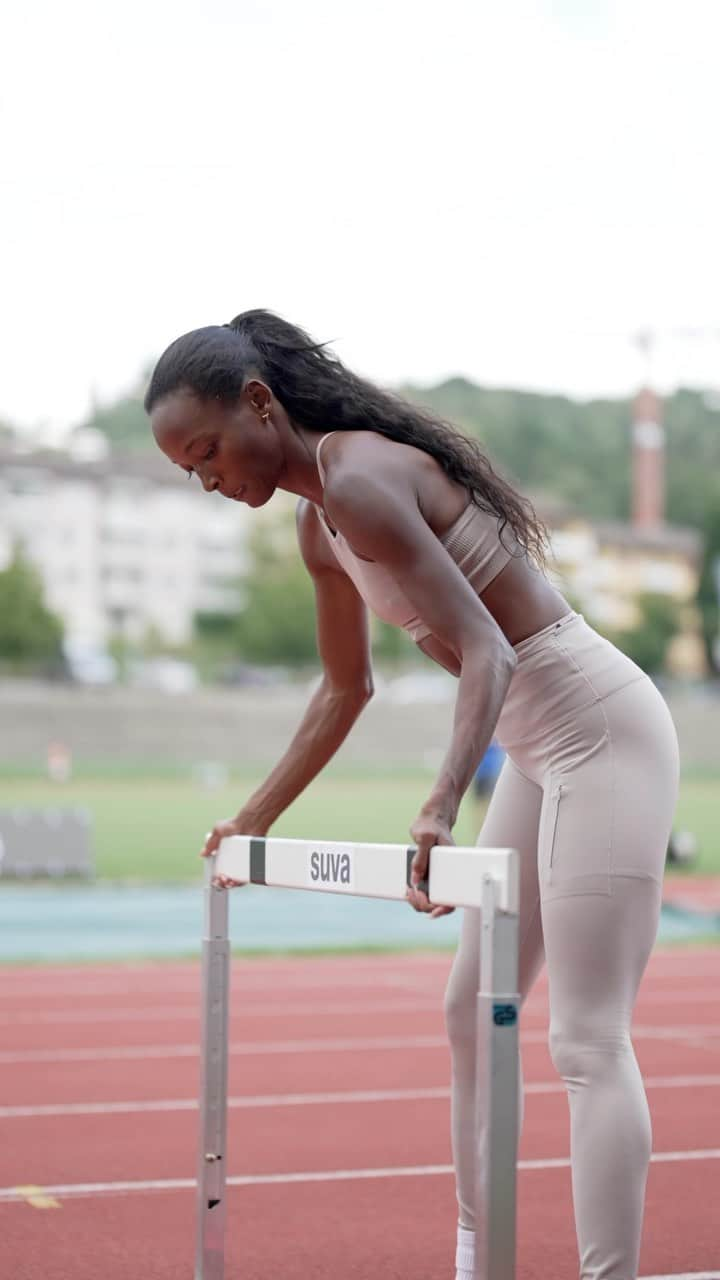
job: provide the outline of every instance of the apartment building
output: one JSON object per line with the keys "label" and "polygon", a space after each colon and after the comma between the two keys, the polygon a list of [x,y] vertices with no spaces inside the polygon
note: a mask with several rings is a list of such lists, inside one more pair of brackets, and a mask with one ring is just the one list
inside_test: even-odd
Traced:
{"label": "apartment building", "polygon": [[103,648],[114,634],[138,641],[151,630],[173,645],[189,640],[196,611],[230,612],[238,607],[238,582],[246,566],[250,513],[246,507],[200,491],[159,455],[133,455],[87,458],[59,452],[25,453],[7,448],[0,451],[0,567],[8,562],[17,543],[41,573],[47,605],[62,618],[70,643]]}

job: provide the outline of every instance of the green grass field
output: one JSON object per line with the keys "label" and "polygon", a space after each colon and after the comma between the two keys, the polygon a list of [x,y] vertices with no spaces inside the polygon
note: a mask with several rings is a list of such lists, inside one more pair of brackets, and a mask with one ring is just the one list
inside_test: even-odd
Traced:
{"label": "green grass field", "polygon": [[[97,873],[100,878],[155,882],[194,879],[199,869],[198,854],[206,831],[218,819],[232,815],[257,784],[257,779],[241,778],[218,790],[207,791],[191,780],[145,776],[79,780],[60,787],[39,779],[4,779],[0,784],[0,807],[83,807],[92,814]],[[433,775],[364,776],[350,777],[326,771],[283,815],[272,830],[275,835],[405,843],[409,838],[408,829],[432,786]],[[704,778],[683,781],[675,825],[695,832],[701,851],[689,871],[699,874],[720,874],[720,825],[717,820],[720,780]],[[467,794],[453,834],[458,844],[472,844],[475,839],[485,810]]]}

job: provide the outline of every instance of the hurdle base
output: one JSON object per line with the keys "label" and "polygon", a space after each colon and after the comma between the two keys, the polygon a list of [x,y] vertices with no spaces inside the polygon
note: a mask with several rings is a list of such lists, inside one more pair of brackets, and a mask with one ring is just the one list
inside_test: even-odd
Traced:
{"label": "hurdle base", "polygon": [[[225,1280],[227,1084],[230,963],[227,893],[211,884],[216,872],[251,883],[404,900],[414,849],[409,846],[280,840],[238,836],[226,840],[214,860],[206,860],[205,935],[203,946],[203,1024],[201,1082],[201,1134],[198,1181],[198,1233],[195,1280]],[[519,859],[515,850],[436,846],[431,850],[429,877],[431,899],[441,905],[480,907],[482,914],[481,967],[477,1014],[478,1099],[485,1098],[479,1107],[475,1155],[480,1157],[478,1178],[475,1280],[515,1280],[515,1184],[517,1151],[518,1019],[518,937]],[[476,874],[471,860],[482,860],[482,877]]]}

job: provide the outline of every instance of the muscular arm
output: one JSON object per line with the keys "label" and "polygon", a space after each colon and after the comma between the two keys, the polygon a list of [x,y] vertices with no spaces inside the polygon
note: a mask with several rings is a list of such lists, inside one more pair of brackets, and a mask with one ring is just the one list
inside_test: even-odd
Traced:
{"label": "muscular arm", "polygon": [[315,587],[318,649],[323,666],[323,677],[286,752],[268,777],[246,803],[243,810],[256,818],[256,826],[266,830],[319,773],[342,744],[373,692],[366,607],[349,578],[333,561],[329,548],[325,547],[315,507],[301,499],[297,509],[298,542]]}
{"label": "muscular arm", "polygon": [[390,466],[369,475],[348,457],[344,468],[327,481],[324,504],[329,517],[358,554],[381,564],[392,574],[419,615],[438,638],[456,657],[461,668],[451,743],[423,813],[441,817],[451,828],[456,820],[460,802],[490,742],[518,659],[499,627],[422,516],[415,492],[403,469]]}

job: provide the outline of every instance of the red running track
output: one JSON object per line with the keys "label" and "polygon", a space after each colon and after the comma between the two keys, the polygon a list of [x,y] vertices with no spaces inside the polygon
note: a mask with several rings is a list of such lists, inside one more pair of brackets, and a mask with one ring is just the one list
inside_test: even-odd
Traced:
{"label": "red running track", "polygon": [[[442,994],[451,956],[429,955],[238,961],[234,963],[231,1031],[228,1280],[370,1280],[452,1280],[456,1214],[448,1132],[449,1059],[442,1018]],[[145,965],[6,970],[0,994],[0,1237],[4,1276],[21,1280],[191,1280],[193,1272],[198,1070],[199,965]],[[634,1019],[633,1038],[648,1092],[654,1135],[640,1275],[720,1275],[720,948],[656,950],[644,979]],[[542,977],[524,1008],[521,1035],[526,1102],[519,1177],[519,1280],[576,1280],[577,1260],[571,1204],[567,1102],[547,1051],[547,984]]]}

